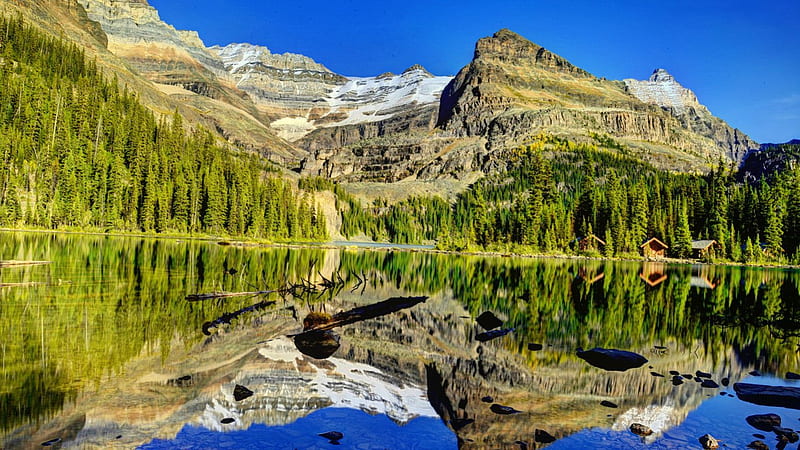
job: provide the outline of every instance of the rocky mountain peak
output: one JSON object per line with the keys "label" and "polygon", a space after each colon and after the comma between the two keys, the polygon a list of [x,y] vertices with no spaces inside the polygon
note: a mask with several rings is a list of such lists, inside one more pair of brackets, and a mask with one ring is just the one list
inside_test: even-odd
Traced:
{"label": "rocky mountain peak", "polygon": [[402,75],[410,74],[416,72],[421,72],[424,77],[429,78],[433,78],[434,76],[422,66],[418,64],[413,65],[402,72]]}
{"label": "rocky mountain peak", "polygon": [[653,72],[649,79],[650,82],[676,82],[673,76],[666,71],[668,70],[661,68],[656,68]]}
{"label": "rocky mountain peak", "polygon": [[594,78],[591,74],[573,65],[563,58],[528,40],[508,29],[502,29],[490,37],[483,38],[478,41],[475,49],[474,60],[490,63],[509,64],[521,66],[532,66],[554,72],[565,73],[575,76]]}

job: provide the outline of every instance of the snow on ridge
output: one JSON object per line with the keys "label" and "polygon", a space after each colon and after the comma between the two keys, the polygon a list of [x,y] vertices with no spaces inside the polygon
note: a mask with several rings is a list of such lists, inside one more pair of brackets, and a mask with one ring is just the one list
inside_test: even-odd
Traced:
{"label": "snow on ridge", "polygon": [[341,121],[324,125],[327,127],[338,126],[383,120],[392,117],[398,108],[410,105],[421,105],[438,103],[441,93],[452,78],[447,76],[431,76],[423,69],[418,69],[405,72],[399,75],[376,77],[348,77],[348,82],[331,92],[326,100],[331,109],[331,113],[344,112],[348,114],[347,118]]}

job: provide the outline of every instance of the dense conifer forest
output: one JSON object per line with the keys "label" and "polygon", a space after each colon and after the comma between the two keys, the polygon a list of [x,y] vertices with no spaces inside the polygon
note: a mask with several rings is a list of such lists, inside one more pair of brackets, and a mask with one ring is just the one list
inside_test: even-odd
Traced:
{"label": "dense conifer forest", "polygon": [[[785,171],[752,183],[737,182],[733,168],[721,163],[707,174],[687,174],[664,171],[631,157],[608,136],[595,136],[596,144],[578,144],[542,134],[528,145],[509,152],[505,156],[509,168],[503,173],[486,177],[458,196],[452,206],[436,198],[414,198],[389,207],[379,204],[357,213],[344,213],[344,229],[352,233],[361,232],[403,243],[435,238],[440,248],[457,250],[476,249],[530,253],[580,253],[598,256],[639,256],[641,243],[654,236],[669,245],[668,256],[681,258],[692,257],[692,240],[715,240],[719,243],[704,258],[708,260],[727,260],[745,262],[797,262],[800,233],[800,170]],[[581,249],[577,239],[595,235],[606,244]],[[355,202],[348,210],[359,210]]]}
{"label": "dense conifer forest", "polygon": [[77,46],[49,36],[24,23],[20,18],[0,18],[0,227],[36,227],[50,229],[106,230],[222,234],[281,239],[327,239],[326,225],[309,196],[299,194],[290,183],[273,174],[273,169],[257,155],[219,147],[210,132],[200,129],[187,132],[177,111],[171,118],[158,118],[140,103],[135,94],[118,86],[117,80],[108,80]]}

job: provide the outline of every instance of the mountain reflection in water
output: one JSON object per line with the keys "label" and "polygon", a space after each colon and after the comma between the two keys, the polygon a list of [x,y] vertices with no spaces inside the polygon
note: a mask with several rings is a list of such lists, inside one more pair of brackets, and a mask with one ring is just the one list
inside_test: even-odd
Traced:
{"label": "mountain reflection in water", "polygon": [[[553,448],[575,448],[591,442],[604,448],[646,445],[627,428],[639,422],[655,431],[646,441],[664,447],[696,446],[699,435],[710,433],[731,447],[741,448],[754,439],[745,416],[765,412],[780,414],[786,424],[797,424],[796,411],[750,404],[728,395],[737,381],[798,386],[796,381],[778,379],[787,371],[799,372],[800,274],[789,270],[598,261],[479,257],[385,250],[342,250],[220,247],[212,243],[90,236],[2,233],[0,259],[47,260],[51,265],[0,269],[0,295],[2,382],[0,389],[0,447],[31,447],[58,438],[64,446],[129,448],[144,445],[215,446],[249,443],[245,430],[282,444],[287,435],[301,447],[330,445],[318,433],[343,431],[342,445],[387,447],[383,437],[413,448],[441,437],[441,447],[488,448],[534,448],[536,436],[554,436]],[[333,317],[392,297],[429,297],[414,306],[339,327],[339,346],[324,360],[301,354],[288,336],[304,326],[298,320],[312,312],[329,311]],[[339,273],[348,287],[333,295],[303,297],[271,295],[187,302],[187,293],[268,290],[294,283],[331,279]],[[577,348],[621,349],[643,355],[649,362],[620,374],[592,367],[576,356]],[[476,317],[490,310],[511,333],[480,343]],[[704,371],[717,383],[729,377],[730,387],[706,388],[692,378],[673,386],[670,370],[684,375]],[[232,394],[237,383],[255,394],[238,402]],[[493,403],[521,412],[504,416],[491,411]],[[363,411],[386,424],[373,426]],[[753,368],[771,376],[749,377]],[[310,268],[322,275],[308,281]]]}

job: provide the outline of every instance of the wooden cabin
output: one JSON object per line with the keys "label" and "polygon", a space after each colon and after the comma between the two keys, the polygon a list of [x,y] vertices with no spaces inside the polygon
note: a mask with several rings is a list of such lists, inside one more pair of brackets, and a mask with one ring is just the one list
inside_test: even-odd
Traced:
{"label": "wooden cabin", "polygon": [[666,251],[669,247],[665,243],[654,237],[644,243],[640,246],[642,250],[642,255],[647,258],[661,258],[665,257]]}
{"label": "wooden cabin", "polygon": [[602,250],[606,246],[606,242],[595,235],[590,233],[590,234],[584,237],[578,239],[577,244],[580,251],[598,250]]}
{"label": "wooden cabin", "polygon": [[697,259],[701,259],[713,254],[714,251],[720,248],[719,243],[715,240],[699,240],[695,241],[692,241],[691,245],[692,251],[692,257]]}

